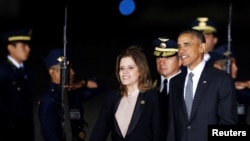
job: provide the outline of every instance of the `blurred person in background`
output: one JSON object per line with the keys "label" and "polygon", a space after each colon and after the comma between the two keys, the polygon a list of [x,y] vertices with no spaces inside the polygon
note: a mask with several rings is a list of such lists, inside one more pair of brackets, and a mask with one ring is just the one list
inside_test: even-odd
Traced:
{"label": "blurred person in background", "polygon": [[219,55],[219,57],[215,58],[214,67],[215,67],[221,70],[227,71],[231,75],[235,82],[235,86],[237,99],[238,104],[237,109],[239,124],[247,124],[248,107],[250,104],[250,90],[248,86],[248,84],[250,81],[241,81],[237,80],[238,68],[236,59],[235,54],[230,50],[229,52],[227,44],[219,47],[213,51]]}
{"label": "blurred person in background", "polygon": [[217,54],[212,51],[217,48],[219,40],[218,35],[218,26],[216,22],[210,18],[208,17],[197,17],[197,19],[191,22],[189,26],[190,26],[191,29],[194,29],[200,31],[204,34],[206,41],[206,45],[204,55],[204,59],[207,63],[208,64],[213,65],[214,63],[214,59],[218,57]]}
{"label": "blurred person in background", "polygon": [[11,141],[23,140],[28,141],[34,141],[34,118],[33,113],[34,103],[34,73],[32,68],[27,63],[28,59],[30,55],[31,47],[30,45],[31,41],[31,28],[22,28],[6,32],[1,37],[2,41],[1,44],[2,48],[1,51],[7,53],[6,57],[0,65],[0,84],[1,88],[0,101],[0,125],[1,130],[0,134],[2,138]]}
{"label": "blurred person in background", "polygon": [[[41,134],[44,140],[45,141],[64,141],[64,128],[62,125],[62,118],[63,114],[68,114],[66,113],[62,113],[63,109],[62,104],[62,97],[61,74],[61,69],[60,58],[63,57],[63,49],[52,49],[49,53],[44,59],[44,62],[49,74],[50,78],[50,84],[48,89],[41,98],[38,105],[38,112],[40,124],[40,128]],[[68,80],[69,81],[65,88],[67,90],[67,94],[69,111],[71,128],[73,141],[84,141],[86,138],[86,129],[88,125],[84,118],[84,109],[83,102],[99,94],[104,87],[104,83],[96,78],[90,78],[75,82],[74,76],[75,74],[72,62],[69,61],[68,67],[69,71]]]}

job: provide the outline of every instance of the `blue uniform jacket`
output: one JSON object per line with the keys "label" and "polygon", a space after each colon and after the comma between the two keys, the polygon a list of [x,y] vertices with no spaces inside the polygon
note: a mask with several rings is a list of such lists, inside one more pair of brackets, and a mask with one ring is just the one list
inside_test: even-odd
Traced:
{"label": "blue uniform jacket", "polygon": [[[52,83],[51,84],[49,89],[41,99],[39,103],[38,110],[40,124],[40,128],[42,136],[44,140],[45,141],[62,141],[63,133],[62,135],[61,113],[62,109],[61,102],[61,89],[60,85]],[[79,112],[80,116],[79,118],[76,115],[76,119],[71,119],[71,126],[73,138],[77,139],[78,137],[78,133],[83,130],[85,121],[84,122],[83,115],[83,107],[82,102],[91,98],[98,94],[103,89],[104,85],[103,83],[96,80],[98,87],[96,88],[92,88],[92,89],[84,87],[83,88],[72,91],[70,91],[67,93],[69,97],[69,108],[75,110],[75,112]]]}
{"label": "blue uniform jacket", "polygon": [[33,90],[33,82],[32,78],[33,78],[31,69],[24,65],[24,70],[22,71],[20,70],[10,62],[7,61],[0,64],[0,84],[1,88],[0,97],[0,122],[1,128],[3,132],[1,133],[2,137],[7,136],[8,132],[15,132],[14,134],[20,139],[27,140],[27,138],[33,138],[33,97],[34,99]]}

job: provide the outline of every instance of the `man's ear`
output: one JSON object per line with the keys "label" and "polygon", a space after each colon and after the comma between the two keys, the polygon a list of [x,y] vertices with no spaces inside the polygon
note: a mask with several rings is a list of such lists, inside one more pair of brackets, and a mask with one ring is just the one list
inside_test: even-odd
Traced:
{"label": "man's ear", "polygon": [[213,39],[213,44],[217,44],[218,42],[218,38],[216,37],[214,38]]}
{"label": "man's ear", "polygon": [[54,70],[50,68],[48,70],[50,76],[53,77],[54,75]]}
{"label": "man's ear", "polygon": [[14,48],[14,46],[9,44],[8,46],[7,44],[7,48],[8,52],[11,52],[9,53],[13,52]]}
{"label": "man's ear", "polygon": [[203,43],[199,46],[201,46],[200,50],[203,54],[205,52],[206,44],[207,43]]}

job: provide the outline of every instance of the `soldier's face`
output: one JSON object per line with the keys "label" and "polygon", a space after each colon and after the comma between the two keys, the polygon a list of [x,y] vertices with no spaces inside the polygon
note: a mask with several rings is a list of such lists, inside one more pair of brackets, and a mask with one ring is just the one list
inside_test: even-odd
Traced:
{"label": "soldier's face", "polygon": [[218,38],[212,34],[204,34],[204,35],[206,39],[206,43],[205,52],[207,53],[214,50],[216,43],[217,45],[218,39]]}
{"label": "soldier's face", "polygon": [[11,56],[18,62],[22,62],[27,60],[29,56],[30,50],[30,48],[29,44],[20,42],[19,42],[14,45],[8,45],[8,49],[10,56]]}
{"label": "soldier's face", "polygon": [[75,73],[73,69],[73,68],[70,67],[69,70],[69,84],[73,84],[74,82],[74,77]]}
{"label": "soldier's face", "polygon": [[[59,65],[54,65],[56,66],[51,67],[49,71],[51,78],[52,82],[57,83],[55,84],[60,84],[61,82],[61,78],[60,80],[61,76],[61,69]],[[74,76],[75,72],[74,71],[70,66],[69,71],[69,82],[70,84],[74,82]]]}
{"label": "soldier's face", "polygon": [[51,79],[51,81],[55,83],[56,84],[60,84],[60,66],[58,65],[54,65],[56,66],[52,66],[49,70],[49,72]]}
{"label": "soldier's face", "polygon": [[238,71],[238,67],[236,61],[236,60],[233,56],[231,59],[231,76],[235,79],[237,76]]}
{"label": "soldier's face", "polygon": [[181,62],[181,61],[177,56],[173,56],[171,57],[157,57],[156,60],[157,70],[159,74],[165,76],[163,77],[168,78],[172,76],[180,70]]}

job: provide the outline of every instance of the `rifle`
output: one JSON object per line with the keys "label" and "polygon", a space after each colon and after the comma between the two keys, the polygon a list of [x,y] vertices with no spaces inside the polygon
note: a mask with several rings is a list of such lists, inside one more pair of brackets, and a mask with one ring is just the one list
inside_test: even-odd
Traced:
{"label": "rifle", "polygon": [[226,57],[227,57],[226,71],[230,74],[231,72],[231,62],[230,58],[231,50],[231,25],[232,11],[232,2],[229,7],[229,16],[228,31],[228,42],[227,49],[227,53]]}
{"label": "rifle", "polygon": [[68,84],[68,75],[69,73],[68,64],[66,52],[67,52],[66,47],[67,49],[67,39],[66,35],[67,25],[67,7],[65,7],[65,19],[64,30],[64,34],[63,38],[64,42],[63,54],[64,54],[60,63],[61,63],[61,84],[61,96],[62,100],[61,98],[62,113],[62,117],[63,137],[64,141],[72,141],[72,135],[71,124],[70,117],[69,106],[67,90],[65,87],[66,84]]}

